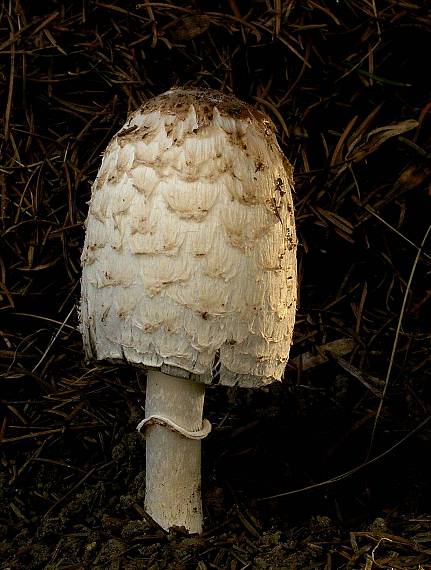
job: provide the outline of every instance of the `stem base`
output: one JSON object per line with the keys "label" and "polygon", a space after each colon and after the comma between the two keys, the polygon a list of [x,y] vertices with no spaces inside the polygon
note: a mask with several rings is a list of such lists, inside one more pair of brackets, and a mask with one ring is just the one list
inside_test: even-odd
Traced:
{"label": "stem base", "polygon": [[[184,437],[164,425],[153,424],[148,426],[146,434],[146,487],[145,510],[165,531],[175,527],[183,527],[190,533],[202,533],[201,466],[201,440],[192,440]],[[147,377],[147,386],[145,410],[145,417],[156,415],[167,417],[187,431],[201,431],[205,386],[151,370]]]}

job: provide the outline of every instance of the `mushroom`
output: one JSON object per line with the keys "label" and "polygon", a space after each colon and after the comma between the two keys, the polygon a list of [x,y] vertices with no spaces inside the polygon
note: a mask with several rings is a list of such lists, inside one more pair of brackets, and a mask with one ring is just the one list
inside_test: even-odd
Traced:
{"label": "mushroom", "polygon": [[109,144],[92,190],[82,260],[81,330],[87,357],[116,363],[123,362],[144,367],[147,371],[145,418],[138,426],[146,434],[146,512],[163,528],[183,527],[192,534],[202,532],[202,505],[200,489],[201,441],[212,428],[207,420],[202,420],[205,386],[216,380],[226,386],[260,387],[281,379],[289,354],[296,311],[296,241],[292,197],[292,169],[277,143],[274,126],[266,115],[232,96],[209,90],[177,88],[151,99],[134,112]]}

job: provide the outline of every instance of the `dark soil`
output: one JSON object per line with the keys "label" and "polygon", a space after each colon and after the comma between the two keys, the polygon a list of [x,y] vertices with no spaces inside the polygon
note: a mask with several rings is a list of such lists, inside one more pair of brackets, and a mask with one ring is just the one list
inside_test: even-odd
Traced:
{"label": "dark soil", "polygon": [[[431,6],[427,1],[363,0],[241,0],[158,2],[10,0],[0,10],[0,93],[3,121],[0,131],[0,557],[3,569],[264,569],[431,569],[431,408],[430,287],[431,77],[428,60],[431,42]],[[100,163],[100,154],[131,110],[175,84],[203,86],[233,93],[267,112],[278,127],[280,144],[295,168],[297,221],[299,236],[300,302],[292,357],[281,385],[253,391],[213,386],[207,390],[206,414],[214,429],[204,445],[203,470],[205,533],[199,538],[161,531],[144,515],[145,442],[135,429],[143,414],[145,376],[132,368],[85,364],[77,324],[81,249],[90,187]]]}

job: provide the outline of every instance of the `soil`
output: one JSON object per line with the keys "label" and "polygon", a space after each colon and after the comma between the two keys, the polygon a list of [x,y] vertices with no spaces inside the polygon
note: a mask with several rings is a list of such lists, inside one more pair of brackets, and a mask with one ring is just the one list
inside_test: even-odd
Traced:
{"label": "soil", "polygon": [[[383,1],[301,2],[246,0],[158,2],[48,0],[28,3],[17,0],[2,5],[0,33],[1,102],[4,113],[1,129],[0,220],[0,568],[13,570],[60,569],[326,570],[431,569],[431,517],[430,284],[431,81],[427,63],[431,34],[431,7],[425,2]],[[100,155],[129,112],[174,85],[206,87],[233,93],[270,116],[278,130],[279,143],[294,167],[296,216],[299,240],[300,301],[291,358],[282,383],[255,390],[209,386],[204,410],[214,429],[203,445],[203,495],[205,527],[203,536],[188,536],[181,528],[167,534],[145,515],[145,439],[135,429],[143,415],[145,372],[128,367],[84,362],[76,308],[79,297],[80,259],[90,188],[100,165]]]}

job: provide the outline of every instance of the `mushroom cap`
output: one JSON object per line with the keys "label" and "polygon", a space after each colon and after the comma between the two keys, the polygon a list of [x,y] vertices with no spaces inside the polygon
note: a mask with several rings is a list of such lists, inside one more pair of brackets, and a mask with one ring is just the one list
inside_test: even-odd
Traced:
{"label": "mushroom cap", "polygon": [[212,383],[216,368],[219,384],[250,387],[261,386],[281,379],[289,355],[296,310],[296,240],[292,198],[292,168],[278,146],[273,124],[266,115],[233,97],[216,91],[177,88],[151,99],[130,115],[125,124],[108,145],[92,190],[82,259],[81,330],[87,357],[114,362],[122,361],[205,383]]}

